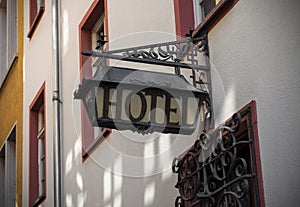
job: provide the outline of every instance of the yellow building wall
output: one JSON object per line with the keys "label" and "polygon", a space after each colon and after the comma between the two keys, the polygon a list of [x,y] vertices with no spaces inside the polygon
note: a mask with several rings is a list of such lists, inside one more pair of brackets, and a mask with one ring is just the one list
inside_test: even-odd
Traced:
{"label": "yellow building wall", "polygon": [[16,124],[16,164],[17,162],[16,171],[17,176],[16,179],[16,206],[21,207],[22,205],[22,152],[23,134],[22,136],[23,128],[23,45],[24,31],[23,27],[24,23],[23,11],[24,9],[23,5],[23,1],[18,1],[18,56],[17,60],[15,64],[11,69],[5,81],[0,90],[0,147],[2,146],[8,137],[14,125]]}

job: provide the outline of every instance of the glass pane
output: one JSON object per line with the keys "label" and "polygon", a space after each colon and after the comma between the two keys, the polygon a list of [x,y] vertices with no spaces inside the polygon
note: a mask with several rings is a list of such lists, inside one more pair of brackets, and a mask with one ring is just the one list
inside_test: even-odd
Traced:
{"label": "glass pane", "polygon": [[116,89],[110,89],[109,94],[109,102],[112,104],[109,104],[109,112],[108,117],[114,119],[116,118],[116,107],[117,93]]}
{"label": "glass pane", "polygon": [[182,123],[182,110],[181,112],[182,106],[182,98],[180,97],[176,98],[171,98],[170,109],[174,111],[171,111],[170,114],[170,122],[172,123],[176,123],[178,122],[180,126]]}
{"label": "glass pane", "polygon": [[7,2],[7,12],[8,10],[7,17],[7,25],[8,31],[7,31],[9,35],[7,37],[8,45],[8,49],[7,53],[8,57],[8,63],[11,63],[14,57],[17,53],[17,0],[10,0],[8,1]]}
{"label": "glass pane", "polygon": [[202,9],[200,3],[200,1],[198,0],[193,0],[194,11],[194,15],[195,27],[196,27],[201,23],[203,18]]}
{"label": "glass pane", "polygon": [[103,105],[104,93],[104,89],[102,88],[97,87],[95,90],[96,90],[96,104],[98,117],[101,118],[103,115]]}
{"label": "glass pane", "polygon": [[94,88],[90,89],[86,95],[85,99],[85,103],[87,112],[89,115],[90,120],[92,124],[96,122],[96,118],[95,107],[96,107],[95,102],[95,98],[93,94],[93,89]]}
{"label": "glass pane", "polygon": [[44,137],[41,137],[38,141],[38,163],[39,169],[38,167],[39,186],[39,195],[42,195],[44,192],[45,173],[44,168],[45,170],[45,160],[44,143]]}
{"label": "glass pane", "polygon": [[0,82],[3,80],[5,73],[7,65],[7,57],[6,55],[7,41],[6,35],[7,37],[7,28],[6,24],[7,20],[6,21],[7,12],[6,5],[2,5],[1,3],[0,10],[0,39],[1,43],[0,50]]}
{"label": "glass pane", "polygon": [[190,97],[189,99],[188,97],[187,104],[188,108],[187,109],[187,124],[189,125],[193,125],[195,121],[196,116],[198,108],[198,101],[200,100],[194,97]]}
{"label": "glass pane", "polygon": [[204,0],[203,2],[202,0],[202,5],[204,12],[204,17],[206,17],[209,13],[216,5],[216,4],[215,0]]}

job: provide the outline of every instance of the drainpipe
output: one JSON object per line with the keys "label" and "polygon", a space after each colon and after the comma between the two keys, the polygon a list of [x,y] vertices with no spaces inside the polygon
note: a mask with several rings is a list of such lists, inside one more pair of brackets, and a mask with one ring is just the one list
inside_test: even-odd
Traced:
{"label": "drainpipe", "polygon": [[52,99],[54,103],[54,142],[53,146],[54,164],[54,207],[58,207],[62,206],[61,199],[62,191],[61,182],[62,184],[61,167],[61,128],[60,103],[61,105],[60,96],[60,67],[59,69],[60,64],[59,49],[60,51],[59,42],[59,25],[60,27],[59,20],[59,0],[52,0],[52,23],[53,47],[54,79],[54,84],[53,97]]}

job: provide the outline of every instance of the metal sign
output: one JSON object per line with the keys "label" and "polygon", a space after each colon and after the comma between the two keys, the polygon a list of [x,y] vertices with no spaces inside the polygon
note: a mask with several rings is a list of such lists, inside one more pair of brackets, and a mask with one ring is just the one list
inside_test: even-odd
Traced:
{"label": "metal sign", "polygon": [[[145,133],[159,132],[163,133],[190,134],[195,130],[200,109],[203,102],[208,99],[208,91],[202,90],[194,87],[201,82],[196,80],[195,71],[202,70],[207,70],[207,66],[199,66],[196,57],[200,53],[205,53],[205,48],[206,42],[202,39],[191,39],[144,46],[111,51],[92,51],[94,52],[83,51],[82,54],[104,59],[92,78],[84,78],[78,89],[74,94],[74,98],[82,100],[89,116],[90,121],[93,126],[97,126],[121,130],[130,130]],[[105,59],[112,59],[173,67],[175,68],[175,74],[148,71],[125,68],[107,66]],[[180,68],[192,69],[193,86],[181,74]],[[195,41],[200,41],[197,47],[191,47]],[[181,63],[185,56],[187,62]]]}

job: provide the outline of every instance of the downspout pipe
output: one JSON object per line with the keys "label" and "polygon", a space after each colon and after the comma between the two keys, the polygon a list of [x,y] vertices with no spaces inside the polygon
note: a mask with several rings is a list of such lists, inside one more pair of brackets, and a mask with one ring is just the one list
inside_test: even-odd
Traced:
{"label": "downspout pipe", "polygon": [[54,103],[54,139],[53,148],[54,164],[53,162],[54,168],[54,207],[58,207],[62,206],[61,198],[62,192],[62,187],[61,154],[61,112],[60,89],[60,60],[59,29],[60,26],[59,21],[59,6],[60,0],[52,0],[52,21],[53,55],[53,60],[54,80],[54,84],[53,97],[52,99]]}

